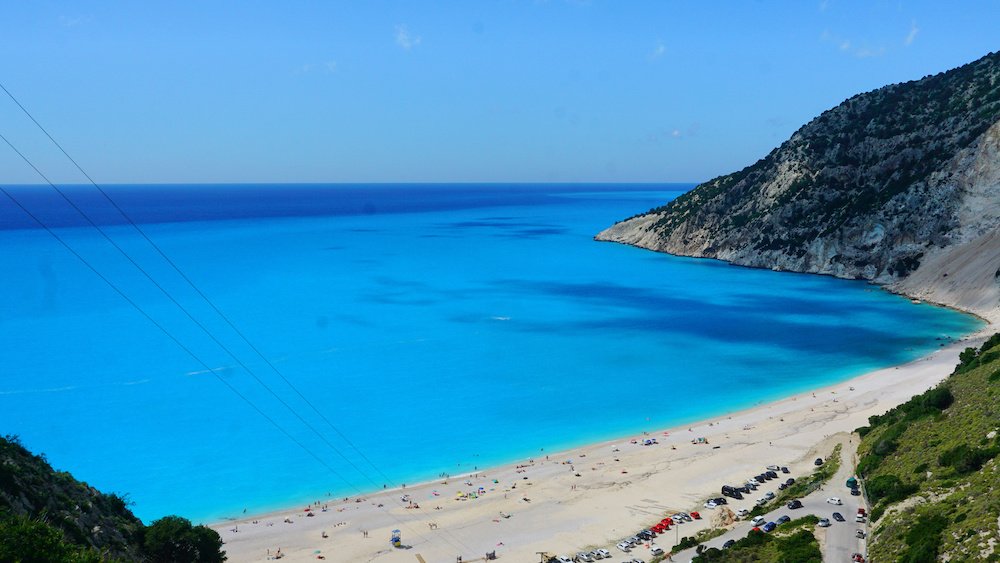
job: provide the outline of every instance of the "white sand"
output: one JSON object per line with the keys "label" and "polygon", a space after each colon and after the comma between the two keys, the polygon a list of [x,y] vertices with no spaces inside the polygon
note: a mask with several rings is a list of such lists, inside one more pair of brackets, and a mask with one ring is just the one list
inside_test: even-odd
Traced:
{"label": "white sand", "polygon": [[[364,561],[415,562],[423,558],[427,563],[481,560],[485,552],[495,550],[501,560],[523,562],[539,561],[538,551],[569,555],[589,546],[606,547],[673,512],[699,510],[707,518],[712,511],[701,508],[705,498],[719,496],[721,484],[740,483],[769,464],[788,465],[796,478],[812,470],[812,459],[829,453],[832,435],[864,426],[870,415],[879,414],[940,382],[951,373],[961,349],[982,340],[982,333],[906,365],[875,371],[840,384],[693,425],[648,433],[659,445],[633,444],[629,438],[580,448],[515,465],[487,470],[477,475],[409,487],[404,491],[381,492],[359,500],[329,502],[329,511],[314,510],[314,517],[305,517],[302,507],[213,526],[222,535],[230,561],[261,561],[279,548],[287,561],[317,560],[316,550],[329,561],[358,562]],[[398,527],[409,550],[390,547],[390,532]],[[487,493],[477,499],[455,500],[456,491],[470,492],[483,486]],[[678,527],[678,535],[690,535],[706,524],[705,520]],[[421,508],[406,508],[400,497],[406,492]],[[658,541],[667,550],[673,543],[673,534]],[[695,437],[707,437],[709,445],[692,445]]]}

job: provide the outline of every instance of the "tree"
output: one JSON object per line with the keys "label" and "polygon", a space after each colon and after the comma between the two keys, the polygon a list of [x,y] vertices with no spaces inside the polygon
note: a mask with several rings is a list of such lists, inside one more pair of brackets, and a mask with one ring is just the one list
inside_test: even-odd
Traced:
{"label": "tree", "polygon": [[144,548],[147,556],[155,563],[221,563],[227,559],[222,547],[222,540],[217,532],[204,526],[193,526],[189,520],[178,516],[168,516],[153,522],[145,531]]}
{"label": "tree", "polygon": [[46,563],[50,561],[65,561],[71,559],[74,549],[65,543],[63,535],[60,531],[40,521],[21,516],[0,519],[0,561],[7,561],[21,563]]}

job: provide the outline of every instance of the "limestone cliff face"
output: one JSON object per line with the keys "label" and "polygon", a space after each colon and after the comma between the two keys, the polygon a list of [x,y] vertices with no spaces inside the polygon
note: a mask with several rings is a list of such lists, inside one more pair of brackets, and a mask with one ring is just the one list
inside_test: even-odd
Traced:
{"label": "limestone cliff face", "polygon": [[679,255],[716,258],[742,265],[870,280],[909,295],[962,308],[1000,321],[1000,70],[1000,52],[951,71],[857,95],[812,120],[764,158],[741,171],[708,181],[664,206],[616,224],[595,237],[599,240],[614,241]]}

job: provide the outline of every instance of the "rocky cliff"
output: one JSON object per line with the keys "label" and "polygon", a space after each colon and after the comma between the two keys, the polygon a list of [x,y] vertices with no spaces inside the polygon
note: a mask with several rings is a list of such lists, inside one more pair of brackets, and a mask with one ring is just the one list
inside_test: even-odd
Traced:
{"label": "rocky cliff", "polygon": [[11,517],[20,516],[39,520],[60,531],[71,544],[93,548],[95,552],[126,560],[140,560],[137,545],[141,540],[143,525],[129,510],[124,499],[116,495],[105,494],[75,479],[67,473],[54,471],[42,456],[33,455],[14,438],[0,436],[0,524]]}
{"label": "rocky cliff", "polygon": [[761,160],[740,171],[710,180],[663,206],[621,222],[598,234],[597,238],[685,256],[717,258],[740,265],[866,279],[911,296],[954,306],[996,321],[1000,319],[1000,105],[1000,51],[951,71],[857,95],[813,119]]}

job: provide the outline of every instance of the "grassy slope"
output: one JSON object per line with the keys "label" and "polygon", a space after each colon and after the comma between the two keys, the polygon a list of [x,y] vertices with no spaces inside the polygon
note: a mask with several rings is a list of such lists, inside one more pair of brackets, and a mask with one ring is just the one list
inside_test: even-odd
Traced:
{"label": "grassy slope", "polygon": [[938,390],[948,389],[954,401],[944,409],[928,407],[917,398],[906,408],[875,418],[869,429],[860,429],[865,435],[859,448],[859,473],[863,473],[866,492],[874,502],[873,519],[874,531],[869,549],[872,560],[880,561],[933,561],[945,554],[952,561],[1000,561],[1000,545],[991,550],[991,544],[1000,540],[998,521],[1000,514],[1000,468],[995,457],[1000,450],[1000,439],[986,436],[1000,426],[1000,374],[1000,347],[1000,338],[995,337],[980,350],[963,354],[963,362]]}

